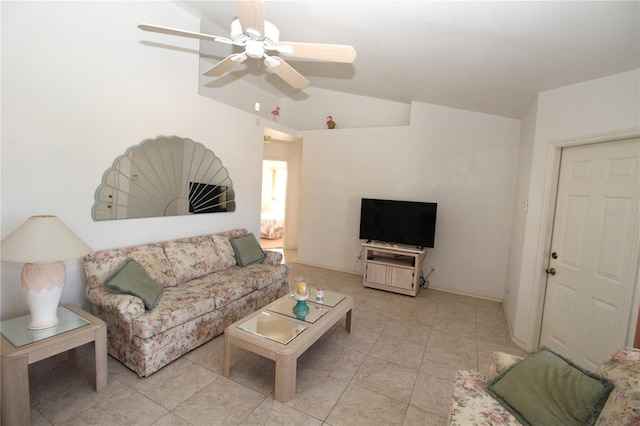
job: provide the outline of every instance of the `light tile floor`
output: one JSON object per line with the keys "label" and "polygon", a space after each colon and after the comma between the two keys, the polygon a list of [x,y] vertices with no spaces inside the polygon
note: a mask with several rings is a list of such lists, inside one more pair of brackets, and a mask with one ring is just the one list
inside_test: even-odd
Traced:
{"label": "light tile floor", "polygon": [[93,349],[88,345],[81,348],[77,357],[62,355],[30,365],[32,420],[34,425],[292,425],[445,425],[455,373],[460,368],[475,369],[486,373],[492,352],[498,350],[523,355],[527,354],[510,341],[502,304],[423,288],[416,298],[363,288],[361,276],[293,263],[291,278],[305,276],[310,282],[352,295],[355,300],[352,333],[347,334],[341,321],[299,359],[295,400],[284,404],[273,400],[275,362],[239,349],[232,351],[232,367],[229,380],[222,376],[223,337],[218,337],[167,366],[150,377],[142,379],[109,356],[109,385],[98,394],[94,389]]}

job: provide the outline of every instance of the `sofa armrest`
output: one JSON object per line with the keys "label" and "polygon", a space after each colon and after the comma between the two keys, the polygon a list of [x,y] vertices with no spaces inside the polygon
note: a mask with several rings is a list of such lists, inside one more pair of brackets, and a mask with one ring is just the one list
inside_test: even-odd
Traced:
{"label": "sofa armrest", "polygon": [[522,357],[502,352],[492,352],[492,358],[488,373],[487,374],[487,380],[491,380],[503,372],[508,368],[517,362],[523,359]]}
{"label": "sofa armrest", "polygon": [[640,349],[634,348],[624,348],[612,355],[611,359],[600,365],[596,372],[601,375],[613,381],[614,387],[608,398],[606,403],[596,422],[596,426],[635,425],[640,421]]}
{"label": "sofa armrest", "polygon": [[454,383],[452,399],[448,414],[447,425],[452,426],[483,425],[522,426],[522,424],[504,407],[488,393],[483,389],[487,379],[480,373],[468,370],[459,370]]}
{"label": "sofa armrest", "polygon": [[283,254],[280,252],[273,251],[269,250],[265,250],[266,257],[265,258],[262,263],[272,265],[277,265],[282,263],[283,259]]}
{"label": "sofa armrest", "polygon": [[127,323],[131,323],[135,318],[139,317],[145,313],[145,308],[141,299],[135,296],[111,293],[101,287],[92,288],[86,287],[86,296],[88,300],[92,305],[100,307],[101,311],[113,314],[122,319]]}

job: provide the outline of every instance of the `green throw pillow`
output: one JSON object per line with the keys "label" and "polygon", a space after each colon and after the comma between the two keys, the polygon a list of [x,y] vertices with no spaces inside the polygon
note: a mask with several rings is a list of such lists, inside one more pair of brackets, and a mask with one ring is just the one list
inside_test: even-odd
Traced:
{"label": "green throw pillow", "polygon": [[163,293],[164,289],[155,280],[151,278],[140,264],[133,259],[127,258],[104,282],[102,286],[106,289],[114,293],[131,295],[139,297],[143,302],[147,311],[156,307]]}
{"label": "green throw pillow", "polygon": [[253,234],[249,233],[236,237],[230,238],[230,243],[235,253],[238,265],[243,266],[247,266],[251,264],[263,261],[266,255],[260,246],[257,240]]}
{"label": "green throw pillow", "polygon": [[608,379],[584,369],[544,346],[540,351],[520,361],[487,383],[486,390],[524,425],[543,425],[547,426],[558,425],[593,425],[605,404],[609,394],[613,388],[613,383]]}

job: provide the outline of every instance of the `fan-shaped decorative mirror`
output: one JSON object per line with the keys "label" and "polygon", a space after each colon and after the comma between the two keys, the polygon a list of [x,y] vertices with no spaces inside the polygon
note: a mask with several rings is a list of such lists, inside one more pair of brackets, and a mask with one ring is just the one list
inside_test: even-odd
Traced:
{"label": "fan-shaped decorative mirror", "polygon": [[168,216],[235,211],[235,198],[231,180],[220,159],[203,145],[187,138],[160,136],[154,139],[146,139],[138,145],[132,147],[114,161],[113,166],[104,173],[102,182],[96,191],[92,214],[94,220],[104,220]]}

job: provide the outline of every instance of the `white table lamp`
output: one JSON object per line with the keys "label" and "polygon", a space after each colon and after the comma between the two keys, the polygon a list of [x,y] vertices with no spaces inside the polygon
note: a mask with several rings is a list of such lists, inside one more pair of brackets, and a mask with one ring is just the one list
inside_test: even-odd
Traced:
{"label": "white table lamp", "polygon": [[21,278],[23,291],[26,295],[31,317],[28,325],[28,329],[43,329],[58,325],[57,309],[66,277],[65,260],[81,257],[92,252],[90,248],[55,216],[51,215],[39,215],[31,217],[1,241],[1,260],[5,262],[24,263]]}

